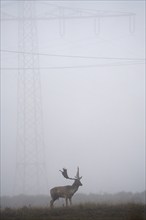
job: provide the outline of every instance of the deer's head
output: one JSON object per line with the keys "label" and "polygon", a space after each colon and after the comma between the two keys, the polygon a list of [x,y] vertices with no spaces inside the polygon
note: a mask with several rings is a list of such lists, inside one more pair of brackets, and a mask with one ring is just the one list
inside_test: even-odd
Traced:
{"label": "deer's head", "polygon": [[63,168],[63,172],[61,169],[60,171],[65,178],[67,179],[74,180],[74,185],[78,186],[82,186],[82,184],[80,180],[81,180],[82,176],[80,178],[79,173],[79,167],[77,167],[77,172],[75,177],[73,178],[71,178],[68,176],[67,169]]}

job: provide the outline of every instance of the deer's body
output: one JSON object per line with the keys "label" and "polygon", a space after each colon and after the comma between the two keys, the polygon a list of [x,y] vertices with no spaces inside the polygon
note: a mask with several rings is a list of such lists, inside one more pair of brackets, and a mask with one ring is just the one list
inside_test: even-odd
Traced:
{"label": "deer's body", "polygon": [[70,202],[70,206],[72,203],[72,197],[77,190],[78,190],[79,186],[82,186],[82,182],[81,184],[80,179],[75,179],[73,184],[71,185],[63,186],[55,187],[50,190],[51,198],[52,198],[50,202],[50,206],[53,207],[53,203],[56,202],[54,201],[60,198],[65,198],[66,204],[67,207],[68,203],[68,198]]}

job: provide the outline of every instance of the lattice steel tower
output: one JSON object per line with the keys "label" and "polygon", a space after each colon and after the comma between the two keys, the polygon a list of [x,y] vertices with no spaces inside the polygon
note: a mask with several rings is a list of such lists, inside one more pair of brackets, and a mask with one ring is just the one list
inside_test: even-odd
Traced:
{"label": "lattice steel tower", "polygon": [[2,12],[2,21],[18,21],[18,97],[18,102],[17,139],[17,153],[16,168],[15,189],[15,193],[22,193],[26,194],[29,193],[33,194],[44,193],[43,190],[47,191],[47,181],[46,177],[47,175],[44,156],[44,141],[43,137],[42,114],[41,91],[41,86],[39,66],[39,55],[37,55],[38,50],[37,27],[36,21],[41,20],[58,20],[60,37],[65,34],[66,26],[66,20],[79,19],[91,19],[93,22],[93,28],[95,35],[99,35],[101,30],[101,26],[100,22],[102,18],[123,17],[127,17],[129,21],[129,32],[132,33],[135,31],[135,13],[121,12],[105,11],[64,7],[51,4],[46,9],[46,11],[39,15],[36,14],[35,5],[36,1],[22,0],[24,1],[17,2],[19,11],[18,16]]}
{"label": "lattice steel tower", "polygon": [[16,174],[15,189],[15,193],[34,194],[45,193],[47,185],[46,182],[46,169],[44,155],[44,141],[43,137],[42,114],[41,91],[41,87],[39,65],[39,58],[36,54],[38,50],[37,31],[37,27],[35,17],[35,1],[22,1],[19,7],[18,35],[18,49],[23,52],[18,54],[18,63],[19,67],[18,78],[18,104],[17,137],[17,151]]}

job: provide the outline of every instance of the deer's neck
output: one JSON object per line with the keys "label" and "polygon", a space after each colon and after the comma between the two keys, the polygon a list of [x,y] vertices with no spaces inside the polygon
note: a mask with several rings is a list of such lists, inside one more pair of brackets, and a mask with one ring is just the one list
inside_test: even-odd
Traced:
{"label": "deer's neck", "polygon": [[77,185],[75,181],[72,185],[72,186],[76,193],[77,189],[78,191],[79,186],[78,183]]}

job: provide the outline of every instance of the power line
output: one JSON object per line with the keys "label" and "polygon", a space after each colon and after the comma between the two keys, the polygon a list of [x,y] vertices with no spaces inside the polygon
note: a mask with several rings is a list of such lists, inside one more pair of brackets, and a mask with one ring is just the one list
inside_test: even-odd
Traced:
{"label": "power line", "polygon": [[49,56],[56,57],[71,58],[89,59],[93,59],[108,60],[122,60],[137,61],[145,61],[145,59],[143,58],[131,58],[125,57],[127,58],[117,57],[103,57],[87,56],[71,55],[54,54],[40,53],[26,52],[22,51],[8,50],[1,50],[1,52],[11,53],[24,54],[38,55],[43,56],[47,56],[51,57]]}
{"label": "power line", "polygon": [[71,69],[86,68],[94,68],[99,67],[114,66],[122,66],[133,65],[144,64],[143,62],[139,62],[137,63],[134,62],[130,63],[120,63],[104,64],[90,65],[86,65],[70,66],[65,66],[47,67],[29,68],[30,67],[26,68],[12,67],[5,68],[1,68],[1,70],[37,70],[41,69],[39,70],[55,69]]}
{"label": "power line", "polygon": [[[104,10],[99,10],[83,8],[75,7],[70,7],[59,5],[57,5],[53,3],[53,4],[49,2],[50,3],[46,2],[41,2],[38,0],[38,3],[46,6],[50,6],[54,8],[52,9],[62,9],[78,13],[80,12],[84,13],[98,17],[108,17],[125,16],[135,16],[136,14],[137,13],[129,12],[114,11]],[[9,5],[6,2],[5,5],[1,5],[4,6],[5,8],[5,6],[10,6],[10,2]],[[12,2],[11,4],[13,4]],[[54,16],[53,18],[55,18]],[[74,19],[74,16],[73,17]]]}
{"label": "power line", "polygon": [[104,17],[117,16],[117,15],[120,16],[129,16],[134,15],[132,16],[136,15],[136,13],[130,12],[124,12],[118,11],[118,12],[116,11],[102,10],[88,9],[84,8],[70,7],[57,5],[53,3],[53,4],[46,2],[48,3],[42,2],[38,2],[41,4],[47,5],[51,6],[55,8],[62,8],[68,10],[70,10],[78,12],[80,11],[81,12],[88,13],[92,15],[98,15],[97,13],[99,13],[99,17],[100,16]]}

